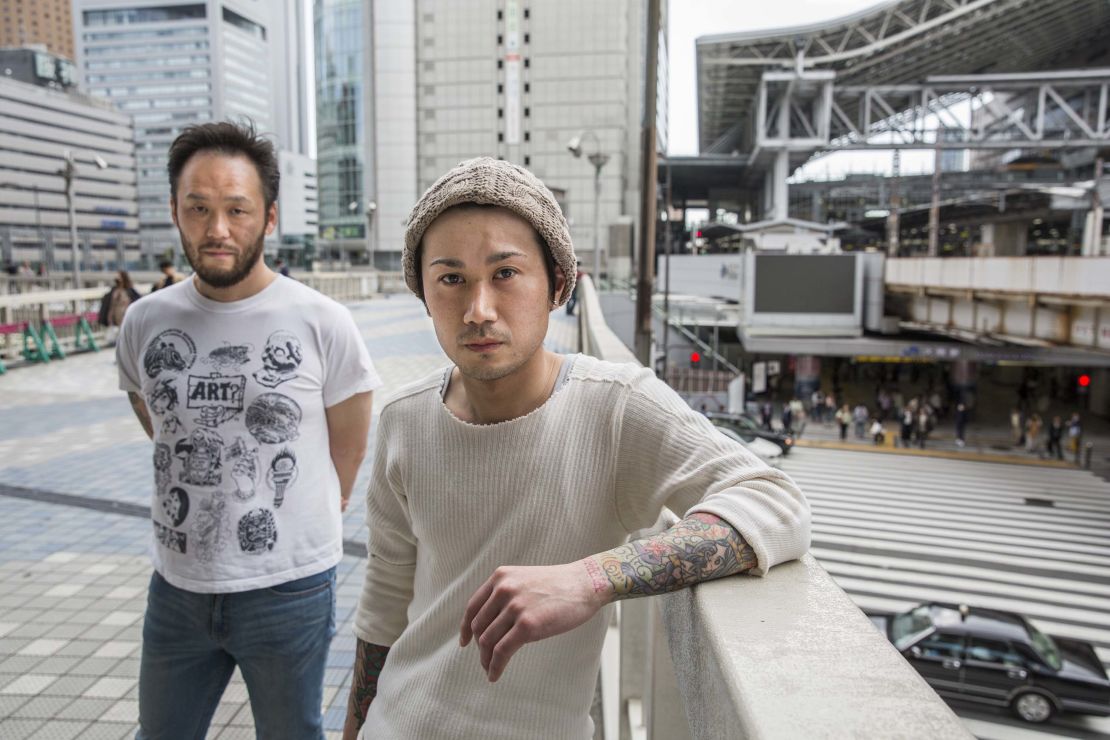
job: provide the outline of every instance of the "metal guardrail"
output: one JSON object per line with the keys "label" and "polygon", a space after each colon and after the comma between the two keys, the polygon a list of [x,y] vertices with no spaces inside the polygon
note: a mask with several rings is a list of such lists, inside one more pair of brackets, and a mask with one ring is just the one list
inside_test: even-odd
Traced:
{"label": "metal guardrail", "polygon": [[[115,273],[92,273],[83,281],[100,287],[51,289],[55,286],[71,284],[71,278],[63,276],[51,277],[6,277],[6,288],[18,286],[19,290],[0,292],[0,328],[27,323],[39,329],[60,317],[88,316],[93,336],[100,348],[107,346],[108,328],[97,325],[95,318],[101,300],[114,279]],[[385,272],[335,273],[306,272],[292,276],[338,302],[365,300],[377,294],[407,291],[402,273]],[[14,332],[0,333],[0,363],[6,364],[21,358],[23,349],[23,333]],[[62,322],[52,326],[62,349],[67,353],[80,350],[78,339],[78,324]],[[138,278],[136,288],[143,296],[149,292],[158,273],[131,273]]]}
{"label": "metal guardrail", "polygon": [[[912,739],[972,737],[956,716],[809,554],[800,560],[777,566],[764,578],[735,576],[651,599],[628,600],[619,603],[619,660],[602,659],[602,685],[613,684],[612,672],[619,672],[619,696],[602,696],[603,705],[619,702],[619,735],[606,723],[604,739],[705,740],[727,738],[823,738],[896,737]],[[605,324],[593,284],[586,277],[579,286],[580,351],[606,360],[633,363],[636,359]],[[665,510],[656,528],[666,527],[678,518]]]}

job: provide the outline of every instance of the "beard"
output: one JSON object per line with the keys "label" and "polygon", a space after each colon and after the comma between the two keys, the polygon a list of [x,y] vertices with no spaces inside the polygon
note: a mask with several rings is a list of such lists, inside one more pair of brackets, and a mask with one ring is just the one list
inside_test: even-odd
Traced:
{"label": "beard", "polygon": [[216,288],[225,288],[233,286],[244,280],[254,267],[262,254],[265,235],[264,228],[255,240],[244,249],[239,249],[233,265],[226,269],[218,269],[204,264],[201,250],[207,247],[217,245],[202,244],[197,248],[189,242],[183,233],[180,233],[180,240],[187,260],[199,278],[209,285]]}

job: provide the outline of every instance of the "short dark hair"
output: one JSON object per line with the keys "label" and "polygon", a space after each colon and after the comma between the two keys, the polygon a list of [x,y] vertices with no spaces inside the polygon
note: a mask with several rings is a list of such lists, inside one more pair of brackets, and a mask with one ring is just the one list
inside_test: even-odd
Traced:
{"label": "short dark hair", "polygon": [[257,132],[253,122],[248,119],[243,122],[223,121],[186,126],[170,146],[167,167],[171,190],[171,197],[176,201],[178,180],[186,164],[196,153],[209,151],[230,155],[242,154],[254,164],[261,182],[266,210],[277,200],[279,190],[280,170],[273,143]]}
{"label": "short dark hair", "polygon": [[172,261],[163,259],[159,262],[158,266],[161,271],[165,269],[174,267],[174,263]]}
{"label": "short dark hair", "polygon": [[[534,226],[530,227],[540,248],[544,260],[544,264],[549,287],[549,297],[554,298],[556,283],[556,263],[551,250],[546,241]],[[423,293],[421,254],[422,256],[423,238],[415,250],[414,261],[416,282],[421,288],[421,301],[426,303]],[[497,204],[476,203],[468,201],[454,205],[444,211],[440,216],[453,210],[480,209],[495,209],[504,207]]]}

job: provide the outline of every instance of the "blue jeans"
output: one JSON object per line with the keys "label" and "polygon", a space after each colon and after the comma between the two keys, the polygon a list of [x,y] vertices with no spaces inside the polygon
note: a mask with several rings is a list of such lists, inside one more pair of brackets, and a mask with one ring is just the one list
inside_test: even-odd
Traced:
{"label": "blue jeans", "polygon": [[268,588],[228,594],[200,594],[178,589],[155,572],[151,579],[144,625],[139,687],[140,728],[135,740],[202,740],[234,669],[238,664],[247,687],[258,738],[324,739],[321,710],[324,672],[330,643],[335,633],[335,567],[324,572]]}

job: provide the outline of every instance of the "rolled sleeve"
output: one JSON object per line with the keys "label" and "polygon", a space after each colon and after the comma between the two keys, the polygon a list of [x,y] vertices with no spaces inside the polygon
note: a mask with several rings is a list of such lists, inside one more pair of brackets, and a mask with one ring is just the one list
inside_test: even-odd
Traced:
{"label": "rolled sleeve", "polygon": [[374,366],[357,325],[347,308],[337,304],[336,314],[326,351],[326,363],[323,395],[325,407],[330,408],[357,394],[375,390],[381,386],[382,382]]}

